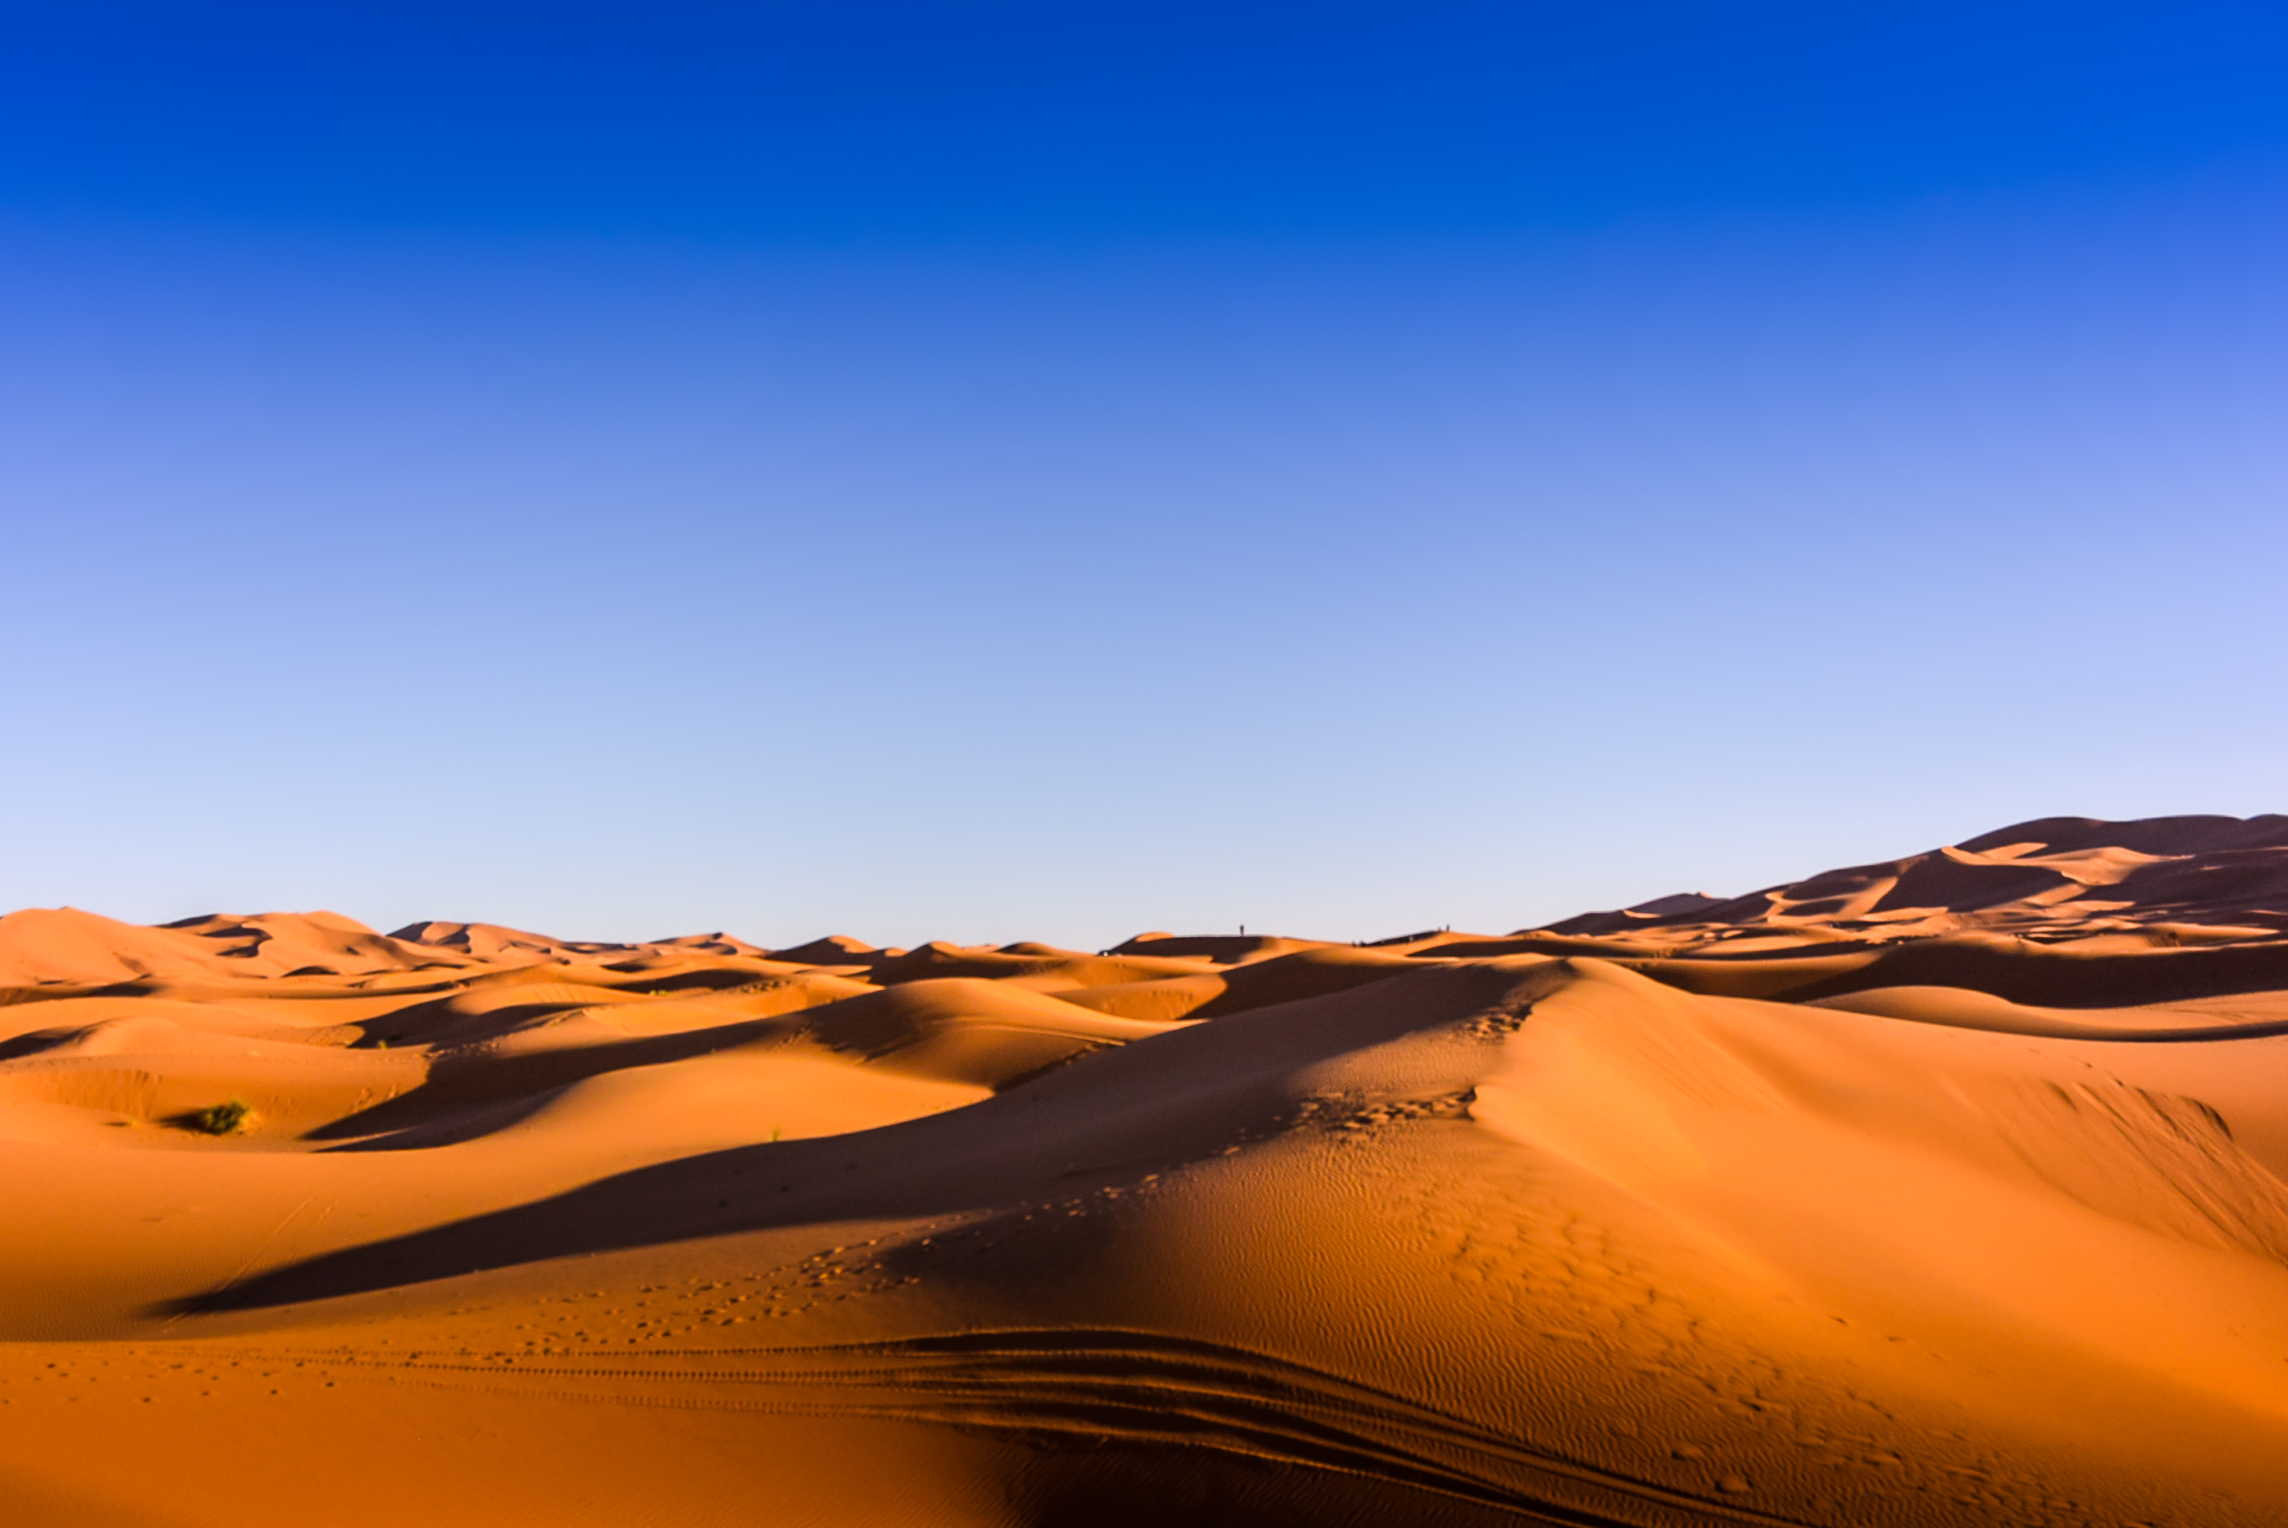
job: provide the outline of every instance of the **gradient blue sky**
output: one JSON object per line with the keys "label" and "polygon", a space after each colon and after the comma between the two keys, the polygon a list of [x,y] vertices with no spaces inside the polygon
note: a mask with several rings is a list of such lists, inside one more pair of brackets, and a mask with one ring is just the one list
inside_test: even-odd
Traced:
{"label": "gradient blue sky", "polygon": [[476,4],[23,5],[0,8],[0,617],[10,736],[0,755],[0,905],[73,904],[144,922],[210,910],[326,906],[378,923],[474,917],[599,938],[722,928],[770,944],[822,933],[1105,944],[1145,926],[1370,936],[1438,924],[1500,929],[1685,889],[1730,891],[1950,841],[2029,815],[2282,810],[2288,369],[2288,11],[2253,5]]}

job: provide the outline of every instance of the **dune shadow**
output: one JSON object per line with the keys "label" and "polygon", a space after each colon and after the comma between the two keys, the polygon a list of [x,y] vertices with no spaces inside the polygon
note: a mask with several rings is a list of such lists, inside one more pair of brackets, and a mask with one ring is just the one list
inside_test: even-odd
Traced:
{"label": "dune shadow", "polygon": [[[158,1314],[175,1315],[250,1310],[360,1294],[517,1265],[689,1239],[797,1225],[820,1217],[815,1193],[792,1194],[796,1181],[849,1173],[846,1137],[736,1148],[629,1171],[560,1195],[311,1258],[162,1307]],[[963,1206],[938,1186],[908,1183],[858,1186],[835,1203],[836,1215],[889,1218],[940,1213]]]}
{"label": "dune shadow", "polygon": [[83,1027],[51,1028],[31,1031],[0,1042],[0,1063],[44,1053],[68,1044],[86,1031]]}
{"label": "dune shadow", "polygon": [[[1046,1100],[1037,1083],[953,1111],[846,1134],[735,1147],[630,1170],[545,1199],[319,1255],[162,1306],[159,1316],[246,1311],[355,1295],[556,1259],[837,1220],[925,1219],[998,1208],[1033,1197],[1071,1194],[1076,1173],[1100,1182],[1130,1179],[1217,1154],[1241,1141],[1284,1129],[1296,1106],[1285,1098],[1248,1084],[1209,1107],[1172,1099],[1147,1132],[1148,1145],[1103,1146],[1107,1130],[1132,1143],[1138,1135],[1135,1115],[1109,1122],[1084,1091]],[[1057,1069],[1051,1077],[1061,1083],[1088,1065],[1119,1056],[1110,1050]]]}
{"label": "dune shadow", "polygon": [[451,1130],[450,1114],[481,1109],[485,1118],[497,1118],[491,1129],[505,1128],[530,1115],[564,1087],[612,1072],[685,1060],[793,1032],[785,1017],[768,1017],[667,1034],[503,1056],[483,1051],[443,1054],[434,1061],[427,1078],[419,1087],[310,1131],[309,1140],[352,1142],[335,1150],[407,1149],[477,1138],[489,1129],[439,1136],[438,1129]]}
{"label": "dune shadow", "polygon": [[[534,1117],[563,1093],[564,1087],[551,1087],[487,1105],[469,1104],[442,1116],[385,1126],[386,1133],[367,1134],[322,1148],[322,1155],[423,1150],[471,1142],[501,1132]],[[338,1121],[305,1137],[311,1139],[324,1138],[343,1122]]]}

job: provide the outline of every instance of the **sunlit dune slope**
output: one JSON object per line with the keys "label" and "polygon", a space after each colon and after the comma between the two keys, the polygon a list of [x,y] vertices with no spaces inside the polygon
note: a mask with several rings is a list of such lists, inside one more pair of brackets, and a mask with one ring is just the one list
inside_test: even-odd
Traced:
{"label": "sunlit dune slope", "polygon": [[2288,818],[2046,821],[1741,897],[1679,896],[1514,934],[1429,933],[1375,944],[1146,934],[1098,955],[1029,944],[880,950],[843,936],[772,950],[720,935],[611,946],[450,922],[377,933],[333,914],[214,917],[143,929],[64,909],[0,918],[0,1499],[8,1524],[225,1525],[265,1516],[343,1524],[1365,1524],[2268,1525],[2288,1521]]}

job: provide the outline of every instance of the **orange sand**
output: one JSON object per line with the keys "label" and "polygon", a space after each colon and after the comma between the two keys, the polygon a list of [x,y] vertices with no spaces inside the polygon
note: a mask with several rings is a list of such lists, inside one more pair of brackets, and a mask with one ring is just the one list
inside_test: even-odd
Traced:
{"label": "orange sand", "polygon": [[[843,938],[772,952],[717,935],[630,946],[570,943],[492,926],[426,923],[386,937],[332,914],[213,918],[145,929],[66,909],[0,917],[0,1515],[4,1525],[911,1524],[2279,1524],[2288,1521],[2288,818],[2030,822],[1956,847],[1728,900],[1680,897],[1501,937],[1442,933],[1360,948],[1305,940],[1143,937],[1099,956],[1028,945],[883,951]],[[232,1099],[252,1110],[242,1130],[202,1134],[196,1113]]]}

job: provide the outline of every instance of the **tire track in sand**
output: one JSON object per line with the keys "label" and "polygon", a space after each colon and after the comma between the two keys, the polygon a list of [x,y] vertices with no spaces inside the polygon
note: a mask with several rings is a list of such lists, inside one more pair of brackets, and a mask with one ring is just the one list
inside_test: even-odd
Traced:
{"label": "tire track in sand", "polygon": [[1783,1525],[1797,1521],[1601,1470],[1380,1389],[1296,1362],[1210,1342],[1136,1330],[1014,1329],[820,1346],[660,1351],[600,1365],[551,1354],[418,1356],[392,1360],[329,1353],[334,1365],[390,1372],[420,1383],[595,1402],[921,1422],[996,1434],[1038,1446],[1205,1448],[1271,1463],[1363,1476],[1513,1512],[1526,1521],[1594,1528],[1703,1528],[1707,1525]]}

